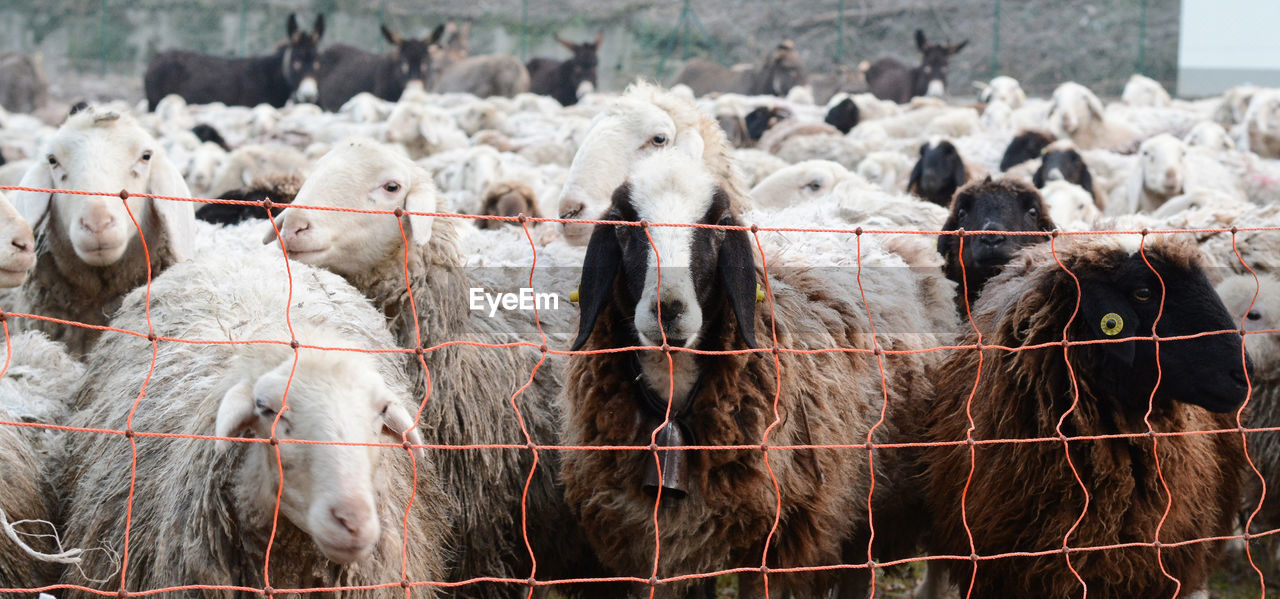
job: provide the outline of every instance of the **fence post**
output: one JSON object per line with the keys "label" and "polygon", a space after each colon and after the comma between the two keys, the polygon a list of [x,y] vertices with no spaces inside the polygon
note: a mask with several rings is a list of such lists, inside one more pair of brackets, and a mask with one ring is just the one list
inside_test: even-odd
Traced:
{"label": "fence post", "polygon": [[527,39],[528,0],[522,0],[522,7],[520,36],[520,59],[522,63],[527,63],[527,58],[528,46]]}
{"label": "fence post", "polygon": [[1136,68],[1136,73],[1145,75],[1145,45],[1147,18],[1147,0],[1141,0],[1140,5],[1140,22],[1138,54]]}
{"label": "fence post", "polygon": [[842,62],[843,58],[844,42],[844,18],[845,0],[839,0],[838,5],[838,19],[837,24],[838,36],[836,46],[835,61],[837,64]]}
{"label": "fence post", "polygon": [[999,75],[1000,32],[1001,10],[1001,0],[994,0],[993,25],[993,44],[990,73],[990,79]]}
{"label": "fence post", "polygon": [[690,18],[692,13],[691,6],[691,0],[685,0],[681,15],[681,25],[683,29],[683,58],[686,62],[690,57],[691,53],[690,44]]}
{"label": "fence post", "polygon": [[247,0],[241,0],[240,4],[239,23],[239,29],[238,52],[239,56],[245,56],[247,51],[246,40]]}

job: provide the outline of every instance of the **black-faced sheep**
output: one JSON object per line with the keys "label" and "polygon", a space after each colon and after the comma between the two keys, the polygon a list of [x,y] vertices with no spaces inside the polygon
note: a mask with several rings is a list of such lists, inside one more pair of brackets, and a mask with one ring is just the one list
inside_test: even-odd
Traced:
{"label": "black-faced sheep", "polygon": [[[119,198],[17,191],[12,198],[15,208],[31,224],[36,236],[36,267],[23,285],[14,310],[95,325],[103,325],[125,293],[145,282],[149,271],[153,275],[194,255],[194,208],[190,202],[133,197],[122,203]],[[153,138],[127,116],[90,108],[71,117],[45,145],[44,158],[32,165],[21,182],[24,187],[94,191],[127,190],[168,196],[189,197],[187,185]],[[15,320],[18,328],[42,330],[56,340],[63,340],[74,356],[85,353],[100,331],[34,319]],[[149,250],[145,254],[135,219]]]}
{"label": "black-faced sheep", "polygon": [[1062,180],[1076,185],[1092,194],[1094,193],[1093,178],[1083,157],[1076,149],[1068,144],[1059,145],[1055,144],[1047,147],[1041,158],[1041,163],[1032,176],[1032,182],[1035,187],[1042,188],[1050,181],[1057,180]]}
{"label": "black-faced sheep", "polygon": [[[1037,190],[1023,182],[1005,178],[993,180],[989,178],[965,186],[956,193],[942,231],[955,231],[961,229],[968,231],[1052,231],[1055,227]],[[944,271],[949,279],[957,283],[957,307],[961,315],[965,315],[966,305],[972,306],[987,281],[1002,269],[1019,249],[1026,245],[1044,241],[1043,237],[1031,235],[967,234],[962,238],[955,234],[941,234],[938,238],[938,250],[945,259]]]}
{"label": "black-faced sheep", "polygon": [[[400,443],[423,444],[414,417],[422,397],[411,394],[401,361],[393,355],[290,347],[290,343],[380,351],[396,347],[381,313],[338,276],[304,265],[243,255],[213,256],[174,266],[153,280],[148,303],[145,288],[129,294],[111,324],[132,331],[153,331],[157,336],[223,342],[211,344],[160,342],[155,349],[145,337],[114,335],[102,339],[88,357],[86,381],[78,393],[72,425],[151,433],[280,439],[280,443],[139,436],[131,443],[118,435],[67,435],[68,460],[64,477],[67,545],[104,548],[121,555],[129,534],[127,579],[108,551],[85,551],[80,568],[67,571],[63,582],[131,592],[193,584],[264,587],[264,567],[269,567],[271,585],[286,588],[380,585],[441,580],[449,552],[449,521],[456,514],[430,458],[419,449],[414,462]],[[353,597],[385,597],[388,591],[376,588],[343,593]],[[355,444],[345,445],[289,443],[294,440]],[[69,591],[69,597],[92,597],[87,591]],[[134,517],[126,528],[126,500]],[[277,343],[226,343],[268,339]],[[414,591],[432,596],[432,587]]]}
{"label": "black-faced sheep", "polygon": [[[655,561],[654,500],[660,488],[658,577],[736,567],[771,567],[866,562],[868,537],[866,505],[870,477],[865,454],[801,450],[767,453],[756,450],[697,451],[663,452],[661,475],[651,451],[573,451],[564,455],[564,490],[599,556],[619,575],[649,578]],[[791,349],[872,348],[868,319],[874,317],[877,332],[909,330],[911,318],[926,319],[919,304],[909,308],[889,299],[915,283],[905,268],[867,268],[862,274],[869,293],[866,306],[858,297],[851,269],[790,268],[770,257],[768,310],[756,306],[756,285],[763,277],[749,233],[698,228],[596,225],[583,266],[580,325],[573,349],[594,350],[658,345],[716,352],[759,348],[775,327],[779,346]],[[845,444],[865,441],[884,403],[875,361],[863,353],[697,355],[681,351],[664,352],[638,350],[572,356],[565,374],[569,444],[593,446],[646,446],[654,434],[660,447],[688,445]],[[734,203],[702,162],[696,135],[636,163],[627,183],[615,191],[607,220],[740,226]],[[922,358],[886,362],[888,401],[896,406],[905,395],[925,393]],[[769,574],[772,584],[803,597],[823,596],[835,583],[836,573]],[[701,591],[697,582],[659,584],[657,597],[694,597]],[[839,591],[853,598],[865,592],[866,570],[846,572]],[[902,348],[936,342],[931,335],[887,335],[877,341]],[[779,528],[766,558],[765,544],[777,513],[771,473],[782,490]],[[878,538],[883,541],[910,518],[877,518]],[[889,421],[873,435],[879,442],[891,437],[898,421],[891,407]],[[890,453],[876,453],[876,473],[894,472]],[[759,575],[739,575],[745,588],[759,590]],[[894,496],[887,483],[877,480],[877,497]],[[880,249],[863,256],[864,262],[885,258]],[[671,395],[670,424],[659,430]],[[781,419],[773,428],[775,404]]]}
{"label": "black-faced sheep", "polygon": [[831,125],[837,129],[843,134],[847,134],[859,121],[859,108],[852,98],[846,97],[829,109],[824,119],[827,124]]}
{"label": "black-faced sheep", "polygon": [[[453,445],[554,444],[559,438],[560,410],[555,401],[560,388],[560,369],[553,363],[543,365],[531,379],[541,356],[536,347],[512,347],[492,350],[446,343],[468,340],[486,343],[541,342],[533,312],[474,310],[473,289],[495,287],[465,269],[458,220],[411,214],[404,219],[407,248],[396,217],[385,214],[355,214],[291,208],[279,217],[279,231],[290,258],[339,273],[369,297],[388,318],[400,347],[427,349],[410,363],[416,396],[426,394],[429,371],[431,396],[421,416],[421,426],[428,443]],[[556,480],[559,466],[555,453],[542,451],[524,505],[521,499],[535,459],[529,449],[444,450],[435,454],[446,492],[460,501],[462,510],[452,524],[461,543],[447,579],[458,582],[478,577],[529,577],[531,564],[523,535],[527,532],[537,560],[540,579],[588,577],[598,569],[565,504]],[[439,198],[429,173],[399,152],[368,139],[352,139],[337,146],[318,162],[294,202],[300,205],[433,213],[438,211]],[[537,314],[550,343],[567,339],[573,317],[564,310],[543,309]],[[460,587],[457,592],[468,597],[515,597],[528,588],[480,582]],[[498,291],[515,291],[519,278]],[[275,242],[275,232],[269,230],[266,241]]]}
{"label": "black-faced sheep", "polygon": [[969,169],[951,141],[935,139],[920,145],[918,160],[913,168],[908,182],[907,191],[925,200],[945,207],[950,205],[956,190],[967,183],[970,179]]}
{"label": "black-faced sheep", "polygon": [[[244,188],[229,191],[220,195],[218,199],[260,202],[269,199],[274,205],[271,209],[272,217],[277,216],[292,202],[303,182],[303,176],[295,174],[279,176],[261,175]],[[205,203],[196,212],[197,219],[216,224],[232,225],[252,219],[266,217],[266,211],[259,206]]]}
{"label": "black-faced sheep", "polygon": [[1023,131],[1016,135],[1006,148],[998,168],[1003,172],[1017,165],[1040,157],[1043,150],[1054,141],[1053,137],[1046,133],[1038,131]]}
{"label": "black-faced sheep", "polygon": [[[954,352],[938,369],[927,427],[930,442],[961,442],[927,449],[925,461],[933,523],[927,547],[933,555],[986,556],[1008,552],[1045,552],[1041,555],[1002,558],[998,561],[942,560],[964,595],[973,576],[970,597],[1078,597],[1084,589],[1075,574],[1084,580],[1090,597],[1162,597],[1185,596],[1205,586],[1210,567],[1221,551],[1218,542],[1184,542],[1229,534],[1239,505],[1242,450],[1239,434],[1151,437],[1146,432],[1174,433],[1235,428],[1233,412],[1245,401],[1245,367],[1237,327],[1207,281],[1194,246],[1165,238],[1146,239],[1144,263],[1136,238],[1057,239],[1056,260],[1047,243],[1026,249],[987,285],[973,312],[982,345],[1014,348]],[[1063,546],[1080,549],[1126,543],[1144,545],[1061,554]],[[1132,435],[1077,441],[1058,441],[1059,436]],[[1168,338],[1210,331],[1230,331],[1176,341]],[[984,443],[1003,439],[1038,439],[1022,443]],[[980,338],[970,331],[962,343],[977,344]]]}

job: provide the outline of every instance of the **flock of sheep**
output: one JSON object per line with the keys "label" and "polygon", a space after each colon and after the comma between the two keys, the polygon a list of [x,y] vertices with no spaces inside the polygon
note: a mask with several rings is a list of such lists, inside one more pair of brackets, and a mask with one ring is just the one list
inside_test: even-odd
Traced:
{"label": "flock of sheep", "polygon": [[[279,102],[202,98],[184,68],[232,79],[262,73],[179,52],[159,55],[148,75],[148,106],[78,105],[57,128],[19,112],[0,115],[0,146],[12,161],[0,169],[0,281],[7,354],[0,400],[0,589],[42,589],[70,598],[180,587],[194,595],[323,588],[348,597],[445,594],[451,596],[714,597],[716,572],[736,572],[738,596],[863,597],[884,591],[879,565],[931,555],[914,597],[1076,597],[1204,597],[1226,537],[1279,529],[1280,435],[1239,430],[1280,426],[1280,265],[1271,227],[1280,226],[1280,90],[1239,87],[1203,101],[1173,100],[1155,81],[1136,75],[1110,105],[1078,83],[1063,83],[1050,98],[1029,98],[1009,76],[987,83],[977,104],[949,101],[931,73],[964,46],[919,43],[925,64],[898,69],[903,103],[849,90],[818,104],[790,44],[781,44],[745,82],[790,80],[786,89],[695,96],[692,87],[634,82],[619,94],[594,90],[594,42],[567,45],[579,60],[590,45],[592,75],[560,65],[515,65],[529,73],[559,72],[545,93],[441,92],[432,60],[471,61],[442,28],[418,43],[383,30],[396,49],[371,61],[347,100],[327,107],[322,19],[305,32],[290,17],[290,42],[268,60],[291,87]],[[525,287],[560,300],[538,309],[476,309],[475,292],[519,293]],[[313,82],[287,74],[300,42],[311,45]],[[887,68],[863,69],[867,89]]]}

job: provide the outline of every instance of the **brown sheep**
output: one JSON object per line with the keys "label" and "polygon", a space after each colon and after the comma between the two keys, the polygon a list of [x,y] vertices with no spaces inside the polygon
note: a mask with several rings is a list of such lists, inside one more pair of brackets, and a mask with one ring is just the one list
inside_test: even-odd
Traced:
{"label": "brown sheep", "polygon": [[[537,206],[537,197],[534,191],[526,184],[516,181],[502,181],[490,185],[484,192],[481,215],[492,216],[515,217],[522,214],[527,217],[540,218],[541,214]],[[489,220],[480,220],[477,225],[483,229],[496,229],[505,224],[518,224],[513,221]]]}
{"label": "brown sheep", "polygon": [[[12,524],[22,520],[34,520],[51,521],[51,492],[40,469],[40,460],[25,429],[9,425],[0,425],[0,480],[5,481],[0,487],[0,509],[4,516],[0,521]],[[57,582],[57,567],[35,561],[23,552],[0,530],[0,588],[35,588]],[[32,544],[37,551],[47,551],[53,548],[32,538],[23,538],[24,543]],[[0,421],[15,422],[20,420],[0,407]],[[48,533],[48,528],[16,526],[19,531]]]}
{"label": "brown sheep", "polygon": [[[1075,550],[1124,543],[1174,543],[1229,534],[1240,501],[1242,452],[1239,434],[1144,437],[1148,430],[1171,433],[1235,428],[1234,414],[1246,395],[1241,335],[1209,283],[1194,245],[1164,238],[1147,240],[1145,254],[1160,280],[1137,252],[1137,239],[1056,240],[1058,265],[1047,243],[1024,249],[986,288],[973,313],[982,344],[1016,348],[1045,344],[1037,349],[956,351],[939,369],[926,426],[928,441],[962,443],[927,449],[924,462],[933,526],[928,548],[933,555],[988,556],[1010,552],[1046,552],[1042,555],[973,562],[967,559],[941,562],[963,589],[973,574],[972,597],[1079,597],[1083,588],[1067,564],[1085,581],[1090,597],[1173,597],[1176,584],[1161,571],[1162,567],[1181,582],[1179,597],[1203,588],[1221,544],[1208,541],[1158,549],[1152,545],[1060,553],[1064,543]],[[1159,343],[1159,355],[1149,337],[1154,329],[1163,338],[1225,329],[1230,332]],[[965,445],[971,412],[974,440],[1049,439],[1035,442]],[[1136,436],[1070,442],[1069,453],[1057,438],[1060,433],[1070,437],[1125,434]],[[1063,337],[1075,342],[1115,339],[1121,343],[1062,346]],[[971,332],[962,343],[975,344],[980,340]]]}

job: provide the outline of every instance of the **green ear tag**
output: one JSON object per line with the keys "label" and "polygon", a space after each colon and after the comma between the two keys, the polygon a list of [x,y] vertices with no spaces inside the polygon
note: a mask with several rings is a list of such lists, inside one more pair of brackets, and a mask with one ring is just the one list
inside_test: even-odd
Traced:
{"label": "green ear tag", "polygon": [[1121,333],[1124,328],[1124,322],[1121,316],[1115,313],[1108,313],[1101,318],[1100,327],[1103,333],[1108,336],[1115,336]]}

